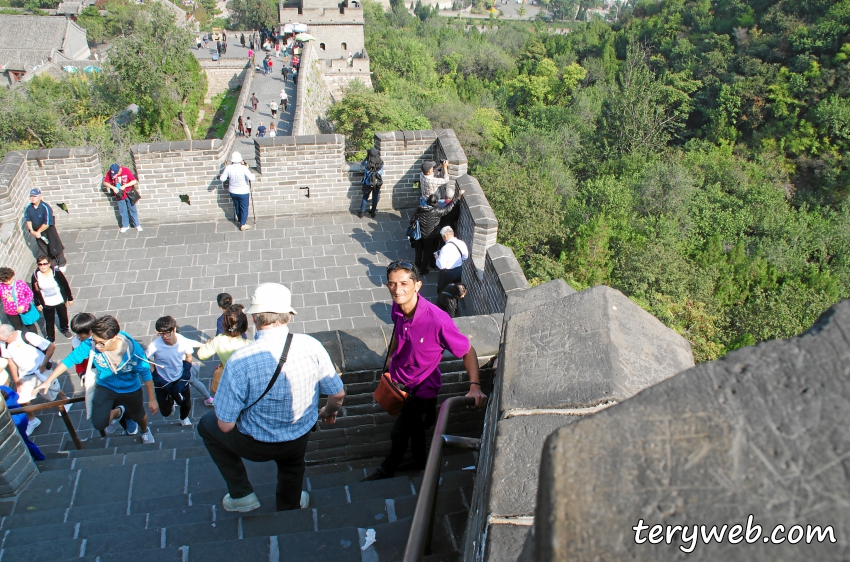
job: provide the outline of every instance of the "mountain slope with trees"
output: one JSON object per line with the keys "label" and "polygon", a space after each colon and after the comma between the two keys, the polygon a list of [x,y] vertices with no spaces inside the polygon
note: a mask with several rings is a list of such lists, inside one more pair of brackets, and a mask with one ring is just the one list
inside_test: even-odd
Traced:
{"label": "mountain slope with trees", "polygon": [[[377,87],[367,103],[385,114],[427,119],[433,127],[453,128],[470,157],[470,172],[478,177],[500,221],[499,241],[513,248],[532,284],[562,277],[578,289],[602,283],[616,287],[691,341],[698,362],[713,359],[740,346],[801,333],[829,306],[848,295],[850,233],[848,152],[850,141],[850,0],[797,2],[790,0],[644,0],[622,8],[613,24],[597,19],[577,26],[567,36],[548,34],[544,23],[499,22],[482,34],[462,20],[441,18],[426,10],[412,17],[399,2],[385,14],[377,4],[366,2],[367,46]],[[351,97],[334,116],[340,131],[368,131],[362,99]],[[357,149],[367,148],[368,135],[348,139]]]}

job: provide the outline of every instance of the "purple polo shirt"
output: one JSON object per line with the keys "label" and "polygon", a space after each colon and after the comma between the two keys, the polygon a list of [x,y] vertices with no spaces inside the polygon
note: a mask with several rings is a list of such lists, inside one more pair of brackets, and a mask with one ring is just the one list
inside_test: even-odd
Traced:
{"label": "purple polo shirt", "polygon": [[393,379],[411,389],[422,383],[415,396],[419,398],[435,398],[439,392],[442,384],[441,373],[438,367],[444,349],[461,359],[469,350],[471,346],[469,339],[459,331],[451,318],[443,311],[423,297],[419,296],[417,306],[411,319],[406,319],[399,306],[393,302],[391,313],[399,345],[393,354],[389,370]]}

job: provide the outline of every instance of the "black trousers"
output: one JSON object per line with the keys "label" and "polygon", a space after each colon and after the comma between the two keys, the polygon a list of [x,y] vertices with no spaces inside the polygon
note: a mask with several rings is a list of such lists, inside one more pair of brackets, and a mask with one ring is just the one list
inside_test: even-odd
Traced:
{"label": "black trousers", "polygon": [[167,382],[160,376],[155,366],[152,375],[156,397],[162,416],[166,417],[170,416],[173,411],[175,403],[179,406],[179,419],[186,419],[190,414],[192,405],[189,381],[191,377],[191,363],[183,360],[183,372],[180,379],[175,381]]}
{"label": "black trousers", "polygon": [[430,268],[435,259],[433,254],[439,246],[440,238],[422,238],[414,243],[415,255],[415,264],[420,271],[422,272]]}
{"label": "black trousers", "polygon": [[46,337],[50,342],[55,341],[55,320],[57,313],[59,317],[60,330],[65,331],[69,330],[69,324],[67,306],[64,302],[58,305],[52,306],[44,305],[42,311],[45,321],[45,329]]}
{"label": "black trousers", "polygon": [[258,441],[235,428],[226,434],[220,430],[215,413],[211,411],[206,413],[199,422],[197,430],[226,483],[231,498],[238,499],[251,494],[253,490],[242,459],[257,462],[275,461],[278,469],[278,481],[276,491],[276,511],[299,509],[305,468],[305,456],[310,432],[292,441],[270,443]]}
{"label": "black trousers", "polygon": [[407,402],[399,415],[391,432],[391,451],[381,465],[381,470],[391,477],[402,461],[410,441],[413,461],[424,464],[427,460],[426,439],[426,430],[432,426],[436,420],[436,398],[424,399],[412,397]]}
{"label": "black trousers", "polygon": [[94,428],[98,430],[105,429],[109,424],[110,411],[121,405],[125,407],[124,417],[119,421],[120,425],[126,429],[126,419],[131,419],[140,425],[144,420],[146,415],[144,406],[143,393],[141,388],[129,393],[118,393],[103,386],[96,386],[92,402],[92,412],[91,421]]}
{"label": "black trousers", "polygon": [[440,269],[439,275],[437,283],[438,296],[447,285],[454,283],[459,283],[462,279],[462,266],[452,269]]}
{"label": "black trousers", "polygon": [[37,328],[35,322],[34,324],[24,325],[22,319],[20,315],[10,315],[6,314],[10,324],[17,330],[22,331],[28,331],[33,333],[37,333]]}

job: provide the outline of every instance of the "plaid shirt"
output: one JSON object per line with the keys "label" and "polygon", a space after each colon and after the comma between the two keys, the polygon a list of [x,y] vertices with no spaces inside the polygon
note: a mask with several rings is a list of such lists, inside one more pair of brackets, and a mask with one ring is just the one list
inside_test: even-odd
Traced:
{"label": "plaid shirt", "polygon": [[[319,392],[329,395],[342,391],[343,384],[327,352],[319,341],[308,335],[294,334],[287,360],[275,385],[254,407],[244,412],[237,423],[238,430],[261,442],[282,442],[295,440],[309,431],[318,419]],[[218,419],[228,423],[236,422],[241,411],[251,405],[262,395],[273,375],[282,352],[289,329],[285,327],[260,330],[255,342],[234,352],[227,363],[216,394],[215,411]]]}

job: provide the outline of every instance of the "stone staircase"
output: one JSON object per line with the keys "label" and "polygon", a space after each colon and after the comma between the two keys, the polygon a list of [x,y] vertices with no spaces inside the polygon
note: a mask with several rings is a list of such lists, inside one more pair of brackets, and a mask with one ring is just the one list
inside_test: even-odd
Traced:
{"label": "stone staircase", "polygon": [[[0,502],[0,562],[84,560],[88,562],[162,562],[257,560],[284,561],[400,561],[407,539],[421,481],[421,473],[402,473],[394,478],[371,482],[359,482],[379,465],[379,458],[307,467],[304,486],[311,496],[308,509],[275,513],[276,464],[245,462],[262,507],[246,514],[224,512],[220,502],[227,488],[193,428],[183,428],[166,419],[150,424],[158,442],[144,446],[133,436],[94,437],[87,441],[83,450],[74,450],[69,439],[38,466],[41,471],[15,501]],[[433,554],[425,559],[430,562],[459,560],[477,459],[474,453],[446,451],[442,468],[433,542]],[[377,542],[362,551],[367,529],[375,529]]]}

